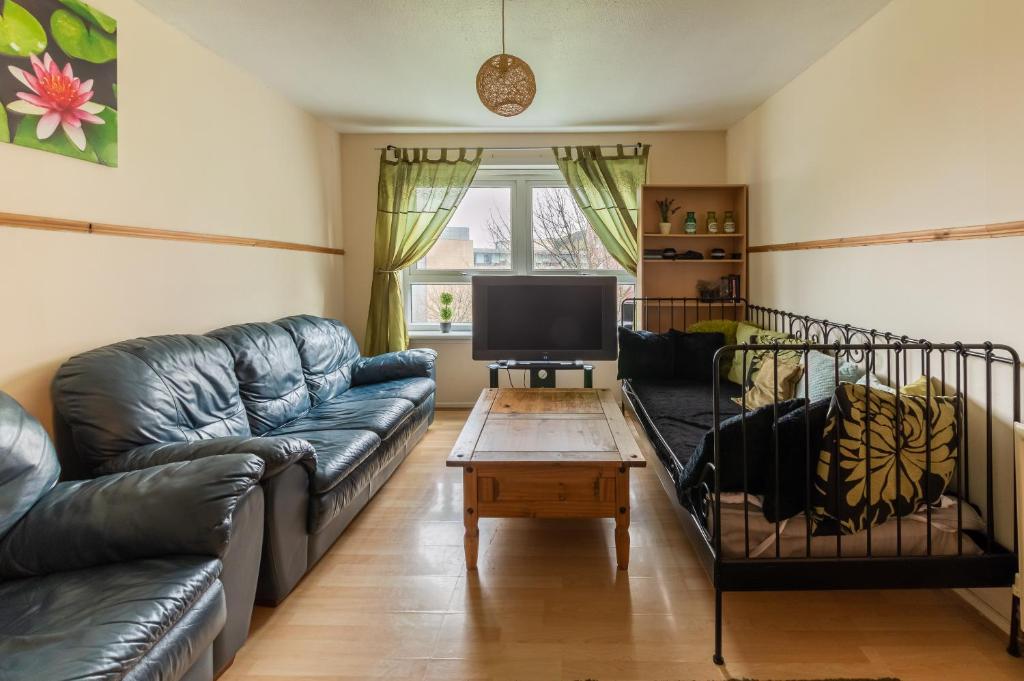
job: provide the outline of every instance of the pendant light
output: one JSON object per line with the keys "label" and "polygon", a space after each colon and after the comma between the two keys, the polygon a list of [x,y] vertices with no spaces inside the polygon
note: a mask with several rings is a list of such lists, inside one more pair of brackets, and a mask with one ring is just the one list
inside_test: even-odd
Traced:
{"label": "pendant light", "polygon": [[479,98],[486,108],[499,115],[509,117],[520,114],[530,106],[536,93],[536,81],[532,70],[526,62],[519,58],[505,52],[505,23],[504,0],[502,0],[502,52],[488,58],[479,69],[476,80],[476,86]]}

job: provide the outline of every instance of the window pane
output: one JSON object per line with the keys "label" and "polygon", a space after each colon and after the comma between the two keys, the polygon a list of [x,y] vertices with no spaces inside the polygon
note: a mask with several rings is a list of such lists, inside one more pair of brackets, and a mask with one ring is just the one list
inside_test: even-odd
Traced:
{"label": "window pane", "polygon": [[411,284],[410,317],[408,324],[437,324],[441,321],[440,312],[441,306],[440,297],[443,292],[448,292],[452,294],[454,300],[451,306],[453,314],[451,321],[457,324],[470,323],[472,316],[472,301],[471,284]]}
{"label": "window pane", "polygon": [[416,264],[417,270],[465,270],[470,269],[511,270],[511,243],[510,236],[511,214],[511,189],[507,187],[494,188],[486,187],[475,187],[469,189],[439,239],[428,254]]}
{"label": "window pane", "polygon": [[619,271],[623,269],[610,255],[586,220],[576,204],[569,189],[562,188],[535,188],[532,192],[533,268],[539,270],[614,270]]}

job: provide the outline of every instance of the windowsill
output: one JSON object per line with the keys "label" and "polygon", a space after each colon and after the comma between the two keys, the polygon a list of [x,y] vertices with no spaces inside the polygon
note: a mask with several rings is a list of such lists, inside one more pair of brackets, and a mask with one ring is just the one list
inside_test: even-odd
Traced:
{"label": "windowsill", "polygon": [[472,331],[454,331],[447,333],[443,333],[439,331],[409,331],[409,337],[411,341],[429,340],[434,341],[459,342],[470,342],[472,339]]}

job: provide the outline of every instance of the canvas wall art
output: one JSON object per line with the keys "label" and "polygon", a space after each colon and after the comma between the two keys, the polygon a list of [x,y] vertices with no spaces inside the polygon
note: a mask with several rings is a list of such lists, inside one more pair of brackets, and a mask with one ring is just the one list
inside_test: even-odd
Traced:
{"label": "canvas wall art", "polygon": [[81,0],[0,0],[0,141],[115,167],[118,159],[117,68],[117,21]]}

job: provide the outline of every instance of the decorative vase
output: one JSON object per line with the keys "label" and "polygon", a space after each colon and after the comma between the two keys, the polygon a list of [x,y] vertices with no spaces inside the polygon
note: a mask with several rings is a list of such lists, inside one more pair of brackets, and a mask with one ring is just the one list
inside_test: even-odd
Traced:
{"label": "decorative vase", "polygon": [[450,332],[452,324],[451,322],[440,322],[440,328],[442,333],[446,334]]}
{"label": "decorative vase", "polygon": [[733,211],[725,211],[724,216],[724,220],[723,225],[725,233],[736,233],[736,225],[734,216]]}
{"label": "decorative vase", "polygon": [[667,222],[660,222],[658,226],[659,227],[659,231],[661,235],[669,235],[671,230],[671,223],[666,221]]}
{"label": "decorative vase", "polygon": [[719,227],[717,217],[715,211],[710,211],[707,213],[706,224],[707,232],[710,234],[718,233]]}
{"label": "decorative vase", "polygon": [[691,211],[687,213],[686,218],[684,224],[684,230],[686,234],[696,234],[697,230],[697,222],[695,216],[695,212]]}

